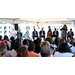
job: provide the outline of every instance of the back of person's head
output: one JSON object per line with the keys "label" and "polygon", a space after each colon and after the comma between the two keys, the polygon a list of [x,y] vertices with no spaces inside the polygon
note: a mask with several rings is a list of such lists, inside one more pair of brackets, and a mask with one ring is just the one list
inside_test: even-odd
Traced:
{"label": "back of person's head", "polygon": [[20,42],[20,38],[17,38],[16,41]]}
{"label": "back of person's head", "polygon": [[28,57],[28,55],[27,48],[23,46],[19,47],[16,51],[17,53],[17,57]]}
{"label": "back of person's head", "polygon": [[37,38],[37,39],[39,42],[40,43],[42,39],[41,38]]}
{"label": "back of person's head", "polygon": [[34,40],[34,43],[37,47],[39,44],[38,40]]}
{"label": "back of person's head", "polygon": [[1,41],[0,45],[2,46],[6,46],[6,42],[5,41]]}
{"label": "back of person's head", "polygon": [[51,45],[53,42],[52,38],[49,38],[49,37],[44,40],[47,41],[48,41]]}
{"label": "back of person's head", "polygon": [[15,40],[14,47],[15,51],[16,50],[21,46],[20,42],[16,41]]}
{"label": "back of person's head", "polygon": [[66,42],[66,38],[65,37],[61,38],[64,39]]}
{"label": "back of person's head", "polygon": [[12,37],[9,39],[13,41],[14,39],[14,37]]}
{"label": "back of person's head", "polygon": [[50,43],[48,41],[45,41],[41,42],[40,46],[41,48],[46,45],[50,47]]}
{"label": "back of person's head", "polygon": [[12,40],[11,43],[11,47],[14,47],[15,40]]}
{"label": "back of person's head", "polygon": [[28,47],[28,51],[35,51],[35,44],[34,43],[30,43]]}
{"label": "back of person's head", "polygon": [[26,39],[23,40],[23,45],[27,45],[28,44]]}
{"label": "back of person's head", "polygon": [[2,41],[2,36],[0,34],[0,41]]}
{"label": "back of person's head", "polygon": [[51,50],[49,46],[46,45],[42,47],[41,50],[41,56],[44,57],[49,57],[51,52]]}
{"label": "back of person's head", "polygon": [[66,42],[65,39],[60,39],[59,44],[58,42],[58,47],[56,48],[59,48],[60,47],[62,43]]}
{"label": "back of person's head", "polygon": [[6,47],[4,46],[0,46],[0,57],[5,56],[7,51]]}
{"label": "back of person's head", "polygon": [[6,34],[4,37],[4,40],[8,40],[8,36]]}
{"label": "back of person's head", "polygon": [[62,43],[59,48],[58,51],[58,52],[62,53],[71,52],[71,50],[68,44],[66,43]]}

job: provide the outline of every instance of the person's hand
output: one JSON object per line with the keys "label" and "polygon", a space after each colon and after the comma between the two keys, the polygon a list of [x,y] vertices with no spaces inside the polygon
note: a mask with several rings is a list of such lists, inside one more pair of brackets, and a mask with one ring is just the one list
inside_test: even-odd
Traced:
{"label": "person's hand", "polygon": [[13,35],[15,34],[17,33],[13,33]]}

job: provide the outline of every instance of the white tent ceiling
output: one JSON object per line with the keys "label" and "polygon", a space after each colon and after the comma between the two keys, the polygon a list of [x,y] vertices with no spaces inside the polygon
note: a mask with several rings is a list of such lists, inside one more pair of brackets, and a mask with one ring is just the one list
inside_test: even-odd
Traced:
{"label": "white tent ceiling", "polygon": [[1,21],[7,22],[11,24],[22,23],[31,23],[35,25],[39,25],[38,26],[40,25],[49,24],[55,24],[63,22],[75,22],[75,18],[0,18],[0,22]]}

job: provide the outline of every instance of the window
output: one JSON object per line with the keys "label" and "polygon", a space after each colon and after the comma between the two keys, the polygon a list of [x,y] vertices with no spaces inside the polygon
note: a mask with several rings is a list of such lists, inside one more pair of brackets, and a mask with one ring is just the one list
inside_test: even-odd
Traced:
{"label": "window", "polygon": [[0,29],[2,29],[2,26],[0,26]]}
{"label": "window", "polygon": [[0,31],[1,34],[3,32],[1,31]]}
{"label": "window", "polygon": [[4,26],[4,30],[6,30],[6,28],[8,27]]}

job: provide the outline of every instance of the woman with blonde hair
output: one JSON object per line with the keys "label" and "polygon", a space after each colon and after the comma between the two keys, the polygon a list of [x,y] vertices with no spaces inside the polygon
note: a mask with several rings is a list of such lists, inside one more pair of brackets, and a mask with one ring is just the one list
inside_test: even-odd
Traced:
{"label": "woman with blonde hair", "polygon": [[48,45],[50,48],[50,43],[48,41],[44,41],[42,42],[41,42],[40,46],[41,48],[46,45]]}

